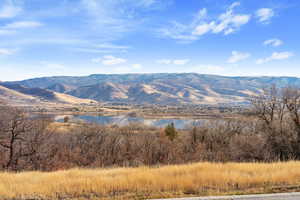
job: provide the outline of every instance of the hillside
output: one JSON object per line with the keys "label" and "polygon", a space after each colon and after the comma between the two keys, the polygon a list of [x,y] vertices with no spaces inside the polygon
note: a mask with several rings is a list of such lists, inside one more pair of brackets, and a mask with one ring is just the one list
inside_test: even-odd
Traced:
{"label": "hillside", "polygon": [[0,99],[3,99],[1,100],[10,104],[26,104],[26,105],[30,104],[51,103],[74,104],[85,104],[96,103],[96,101],[88,99],[83,99],[71,96],[66,94],[60,93],[45,89],[39,88],[28,88],[21,85],[17,84],[6,83],[0,82]]}
{"label": "hillside", "polygon": [[[161,74],[134,74],[112,75],[106,75],[102,74],[79,77],[64,76],[58,77],[49,77],[30,79],[22,81],[6,83],[4,84],[16,84],[21,85],[27,88],[35,89],[35,92],[42,93],[39,89],[67,94],[78,98],[91,99],[102,102],[112,102],[142,104],[181,104],[185,103],[194,104],[212,104],[235,103],[243,103],[247,102],[248,97],[259,93],[261,89],[269,86],[275,84],[280,87],[291,85],[300,86],[300,79],[293,77],[231,77],[197,74],[193,73],[173,74],[163,73]],[[23,92],[26,94],[31,94],[31,90],[27,89]],[[44,94],[51,98],[51,94],[43,93]]]}
{"label": "hillside", "polygon": [[24,104],[33,103],[37,103],[37,99],[35,97],[21,93],[17,91],[10,89],[0,85],[0,99],[4,102],[10,102],[12,104]]}

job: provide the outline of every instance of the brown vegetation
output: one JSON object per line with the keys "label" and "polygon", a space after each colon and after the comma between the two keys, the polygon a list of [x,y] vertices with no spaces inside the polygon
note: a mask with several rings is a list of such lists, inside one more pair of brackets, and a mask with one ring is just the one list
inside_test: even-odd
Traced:
{"label": "brown vegetation", "polygon": [[148,168],[150,167],[128,168],[102,169],[76,169],[46,173],[37,172],[9,173],[0,173],[0,195],[2,200],[20,199],[18,200],[32,199],[59,200],[66,199],[79,200],[88,199],[92,200],[117,199],[141,199],[169,197],[214,195],[221,194],[234,194],[257,193],[283,191],[292,191],[299,188],[300,179],[299,162],[287,162],[285,163],[274,163],[270,164],[258,163],[245,163],[241,164],[233,163],[198,163],[186,165],[180,165]]}
{"label": "brown vegetation", "polygon": [[[278,89],[272,86],[259,96],[253,97],[252,102],[253,110],[246,119],[212,120],[199,127],[192,127],[188,130],[176,130],[172,124],[163,129],[137,124],[132,124],[123,127],[113,126],[102,126],[94,124],[69,124],[66,118],[63,126],[48,118],[33,116],[21,110],[1,105],[0,120],[0,169],[7,172],[0,174],[0,196],[7,198],[36,198],[35,194],[44,199],[82,198],[101,199],[111,196],[128,198],[134,196],[152,197],[230,193],[245,191],[266,192],[272,186],[292,185],[300,183],[299,162],[278,163],[272,164],[279,161],[300,160],[300,90],[293,88]],[[140,167],[135,169],[120,168],[108,170],[78,170],[62,171],[51,173],[36,173],[30,172],[18,174],[7,173],[10,171],[47,171],[66,170],[74,168],[102,168],[105,167]],[[227,162],[259,162],[271,164],[233,164]],[[178,166],[178,164],[197,163],[197,164]],[[171,164],[176,166],[162,167],[158,166]],[[25,183],[24,182],[28,177],[32,178]],[[208,161],[216,164],[204,163]],[[153,168],[143,167],[152,166]]]}
{"label": "brown vegetation", "polygon": [[291,87],[280,90],[273,87],[260,96],[253,98],[252,102],[254,107],[254,117],[249,117],[249,120],[229,120],[211,121],[200,127],[195,127],[188,130],[176,130],[170,125],[165,130],[138,124],[132,124],[124,127],[112,126],[101,126],[93,124],[81,124],[69,129],[65,127],[63,132],[56,126],[50,125],[51,120],[43,118],[33,118],[29,115],[19,110],[11,108],[2,108],[0,120],[0,168],[4,170],[37,170],[48,171],[81,167],[141,166],[148,165],[180,164],[203,161],[218,162],[268,162],[300,159],[300,111],[300,91]]}

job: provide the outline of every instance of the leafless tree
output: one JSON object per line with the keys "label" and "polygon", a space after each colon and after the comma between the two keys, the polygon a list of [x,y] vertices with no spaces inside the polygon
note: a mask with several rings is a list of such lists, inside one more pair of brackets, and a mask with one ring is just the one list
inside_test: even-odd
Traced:
{"label": "leafless tree", "polygon": [[39,120],[34,120],[23,111],[15,108],[8,107],[3,109],[0,115],[0,147],[5,151],[5,156],[2,160],[2,168],[8,170],[18,170],[19,165],[22,165],[22,159],[32,159],[34,155],[38,154],[39,147],[42,143],[42,141],[46,138],[44,132],[48,124]]}

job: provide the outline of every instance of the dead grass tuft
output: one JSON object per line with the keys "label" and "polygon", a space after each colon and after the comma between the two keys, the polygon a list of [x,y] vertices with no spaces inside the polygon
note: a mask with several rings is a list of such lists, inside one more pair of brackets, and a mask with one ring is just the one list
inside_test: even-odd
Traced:
{"label": "dead grass tuft", "polygon": [[287,162],[285,163],[273,163],[269,164],[249,163],[229,163],[225,164],[211,163],[201,163],[176,166],[168,166],[153,168],[146,167],[132,168],[98,169],[76,169],[46,173],[38,172],[10,173],[0,173],[0,193],[1,199],[24,199],[29,198],[54,199],[62,199],[66,198],[73,199],[110,199],[114,198],[123,199],[139,199],[164,197],[206,195],[215,194],[222,194],[248,192],[252,192],[256,193],[269,191],[273,187],[290,186],[300,184],[300,162]]}

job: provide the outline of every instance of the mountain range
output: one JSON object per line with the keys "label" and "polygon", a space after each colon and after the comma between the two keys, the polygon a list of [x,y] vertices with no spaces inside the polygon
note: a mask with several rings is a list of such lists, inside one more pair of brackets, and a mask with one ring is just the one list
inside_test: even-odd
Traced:
{"label": "mountain range", "polygon": [[7,101],[13,99],[31,101],[31,102],[40,101],[71,103],[93,103],[98,102],[139,104],[168,104],[172,105],[183,104],[235,104],[246,103],[251,95],[259,94],[263,88],[268,87],[274,84],[280,87],[291,85],[294,86],[300,86],[300,79],[295,77],[231,77],[190,73],[159,73],[157,74],[115,74],[111,75],[101,74],[96,74],[88,76],[77,77],[71,76],[63,76],[36,78],[21,81],[5,82],[0,82],[0,98]]}

